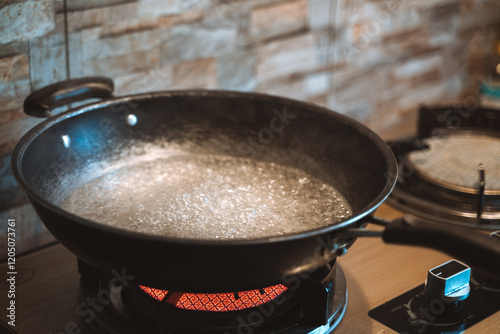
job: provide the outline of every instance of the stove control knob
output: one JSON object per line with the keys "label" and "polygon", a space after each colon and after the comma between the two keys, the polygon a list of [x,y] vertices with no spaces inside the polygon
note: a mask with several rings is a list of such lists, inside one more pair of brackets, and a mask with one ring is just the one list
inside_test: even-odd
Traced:
{"label": "stove control knob", "polygon": [[463,301],[470,295],[470,281],[471,271],[470,267],[456,260],[450,260],[450,261],[429,270],[426,283],[426,296],[427,294],[429,304],[438,303],[445,303],[447,311],[452,311],[460,309]]}

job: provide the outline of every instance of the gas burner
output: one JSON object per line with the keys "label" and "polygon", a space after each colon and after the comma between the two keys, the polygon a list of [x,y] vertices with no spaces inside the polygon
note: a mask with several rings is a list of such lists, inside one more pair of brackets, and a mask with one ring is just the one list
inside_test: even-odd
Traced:
{"label": "gas burner", "polygon": [[104,274],[80,261],[79,268],[81,273],[80,294],[82,308],[80,314],[83,320],[96,333],[116,334],[120,333],[141,334],[156,333],[181,334],[200,333],[237,334],[243,333],[288,334],[326,334],[331,333],[343,317],[347,301],[347,292],[344,274],[339,266],[333,263],[314,272],[294,277],[288,280],[289,284],[277,284],[266,288],[236,292],[208,293],[184,293],[148,287],[137,283],[121,280],[110,274]]}
{"label": "gas burner", "polygon": [[388,201],[392,206],[425,219],[488,230],[500,230],[500,164],[497,158],[500,153],[500,111],[492,109],[480,109],[473,112],[464,108],[430,108],[422,107],[419,112],[419,132],[417,136],[407,139],[388,143],[399,162],[399,175],[397,184]]}

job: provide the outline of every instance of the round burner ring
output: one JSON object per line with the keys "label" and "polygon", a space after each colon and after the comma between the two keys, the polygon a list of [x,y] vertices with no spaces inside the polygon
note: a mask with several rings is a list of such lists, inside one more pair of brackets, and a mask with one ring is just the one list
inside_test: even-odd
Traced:
{"label": "round burner ring", "polygon": [[428,149],[413,151],[408,153],[406,159],[409,168],[417,173],[421,178],[442,188],[470,194],[478,194],[479,183],[478,165],[482,163],[486,172],[486,195],[500,195],[500,137],[481,134],[469,133],[465,131],[440,137],[433,137],[422,139],[423,144],[428,145]]}
{"label": "round burner ring", "polygon": [[500,229],[500,212],[483,212],[481,223],[477,224],[477,219],[476,212],[471,210],[465,210],[460,208],[443,205],[431,199],[427,199],[409,191],[405,188],[401,187],[396,187],[392,194],[386,201],[390,205],[395,208],[402,211],[422,218],[430,221],[434,221],[442,223],[450,224],[490,231],[495,231]]}
{"label": "round burner ring", "polygon": [[[500,153],[500,135],[496,132],[470,128],[466,129],[443,131],[441,136],[426,137],[418,136],[389,143],[398,160],[398,182],[387,200],[388,204],[400,210],[417,216],[427,220],[486,230],[495,230],[500,229],[500,161],[496,152]],[[478,164],[483,164],[485,185],[482,195],[480,186],[481,172]]]}

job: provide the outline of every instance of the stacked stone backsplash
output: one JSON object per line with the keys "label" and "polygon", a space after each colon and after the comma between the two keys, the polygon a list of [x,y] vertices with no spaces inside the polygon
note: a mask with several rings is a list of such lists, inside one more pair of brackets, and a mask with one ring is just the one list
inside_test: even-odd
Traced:
{"label": "stacked stone backsplash", "polygon": [[10,168],[10,153],[21,135],[40,121],[25,116],[22,111],[23,99],[34,90],[67,78],[98,75],[113,77],[117,95],[158,90],[190,88],[214,88],[262,92],[283,95],[324,105],[355,118],[379,131],[413,120],[419,103],[436,104],[446,101],[458,103],[474,103],[475,86],[480,75],[487,75],[493,60],[493,40],[500,32],[500,0],[192,0],[66,0],[69,55],[65,50],[64,0],[0,0],[0,224],[1,258],[5,258],[6,224],[8,218],[16,218],[18,222],[18,252],[27,251],[52,240],[32,210],[25,196],[17,187]]}

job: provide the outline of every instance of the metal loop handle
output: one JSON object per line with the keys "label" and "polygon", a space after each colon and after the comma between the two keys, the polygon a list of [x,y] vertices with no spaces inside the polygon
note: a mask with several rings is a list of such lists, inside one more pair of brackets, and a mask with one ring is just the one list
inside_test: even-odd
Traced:
{"label": "metal loop handle", "polygon": [[23,108],[25,113],[31,116],[38,117],[48,117],[52,116],[51,110],[61,106],[91,98],[99,98],[104,99],[113,97],[114,84],[112,79],[104,77],[84,77],[55,83],[35,91],[25,99]]}

